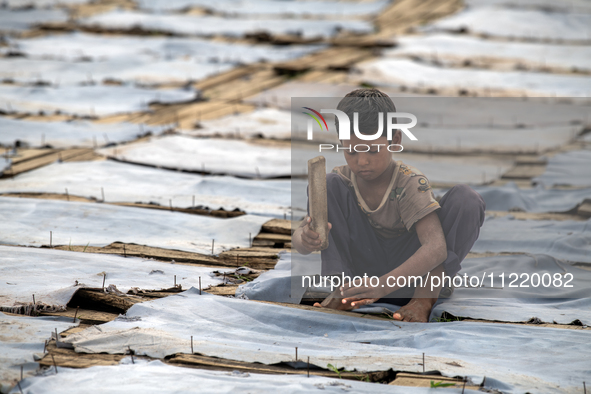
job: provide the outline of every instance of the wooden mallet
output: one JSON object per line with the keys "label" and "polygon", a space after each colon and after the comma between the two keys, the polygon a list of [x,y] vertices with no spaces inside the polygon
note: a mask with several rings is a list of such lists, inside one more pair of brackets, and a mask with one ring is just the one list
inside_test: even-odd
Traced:
{"label": "wooden mallet", "polygon": [[322,156],[318,156],[308,161],[308,181],[309,203],[309,208],[311,220],[309,226],[311,230],[319,234],[319,237],[322,242],[320,246],[321,251],[328,248],[328,231],[327,193],[326,174],[326,159]]}

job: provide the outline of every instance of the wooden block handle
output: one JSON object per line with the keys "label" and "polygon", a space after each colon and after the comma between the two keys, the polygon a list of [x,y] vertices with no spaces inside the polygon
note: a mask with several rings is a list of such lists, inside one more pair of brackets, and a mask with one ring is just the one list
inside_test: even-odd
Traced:
{"label": "wooden block handle", "polygon": [[318,233],[322,242],[320,248],[322,251],[328,247],[328,223],[327,200],[326,167],[326,159],[322,156],[318,156],[308,161],[308,185],[310,217],[311,217],[310,229]]}

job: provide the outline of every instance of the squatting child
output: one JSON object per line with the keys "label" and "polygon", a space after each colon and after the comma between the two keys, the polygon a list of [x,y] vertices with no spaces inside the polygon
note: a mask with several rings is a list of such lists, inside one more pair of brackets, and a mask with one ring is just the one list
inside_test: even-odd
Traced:
{"label": "squatting child", "polygon": [[[460,264],[477,240],[484,217],[485,204],[481,196],[466,185],[453,186],[437,203],[427,178],[418,170],[399,161],[384,146],[401,143],[401,130],[396,130],[389,142],[384,126],[382,136],[368,143],[352,133],[350,140],[341,140],[347,165],[336,167],[327,177],[327,187],[329,234],[329,247],[321,252],[322,275],[379,276],[379,283],[372,286],[344,286],[338,289],[319,306],[347,310],[380,301],[402,306],[394,315],[394,319],[417,322],[427,322],[432,308],[440,294],[443,286],[413,286],[399,287],[390,278],[433,275],[453,277],[460,269]],[[375,135],[380,128],[379,117],[382,113],[382,126],[386,125],[386,113],[397,111],[390,97],[376,89],[358,89],[347,94],[336,108],[348,114],[353,131],[354,112],[358,113],[359,132],[363,135]],[[296,249],[304,255],[319,250],[321,242],[317,233],[310,229],[309,224],[312,218],[307,217],[294,233],[293,242]],[[372,147],[366,152],[359,152],[352,148],[360,143]],[[335,118],[337,133],[339,125]]]}

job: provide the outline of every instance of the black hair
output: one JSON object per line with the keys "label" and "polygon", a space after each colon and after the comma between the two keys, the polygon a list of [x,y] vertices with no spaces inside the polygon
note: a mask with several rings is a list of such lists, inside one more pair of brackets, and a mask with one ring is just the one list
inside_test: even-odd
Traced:
{"label": "black hair", "polygon": [[[379,118],[378,114],[382,113],[383,130],[382,136],[387,138],[387,112],[396,112],[396,108],[393,102],[389,96],[378,89],[372,88],[362,88],[349,92],[339,103],[336,109],[345,112],[350,120],[350,129],[353,133],[354,112],[357,112],[359,117],[359,131],[363,134],[375,134],[379,127]],[[339,127],[338,121],[335,116],[335,125],[338,134]]]}

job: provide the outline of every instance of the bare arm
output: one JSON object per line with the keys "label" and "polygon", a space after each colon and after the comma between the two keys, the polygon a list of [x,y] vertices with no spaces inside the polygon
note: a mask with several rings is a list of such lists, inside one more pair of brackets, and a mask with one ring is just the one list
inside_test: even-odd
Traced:
{"label": "bare arm", "polygon": [[[416,231],[421,244],[418,250],[408,259],[403,264],[384,275],[380,279],[380,284],[376,288],[354,287],[344,289],[342,294],[346,299],[350,298],[363,299],[359,301],[350,300],[354,307],[369,304],[386,295],[401,288],[396,286],[394,281],[387,282],[388,277],[396,278],[400,276],[408,277],[411,276],[423,276],[432,271],[442,263],[447,257],[447,247],[443,231],[437,213],[432,212],[417,222],[415,226]],[[418,295],[424,296],[427,294],[415,293],[415,299]],[[420,291],[426,291],[431,289],[424,289]]]}

